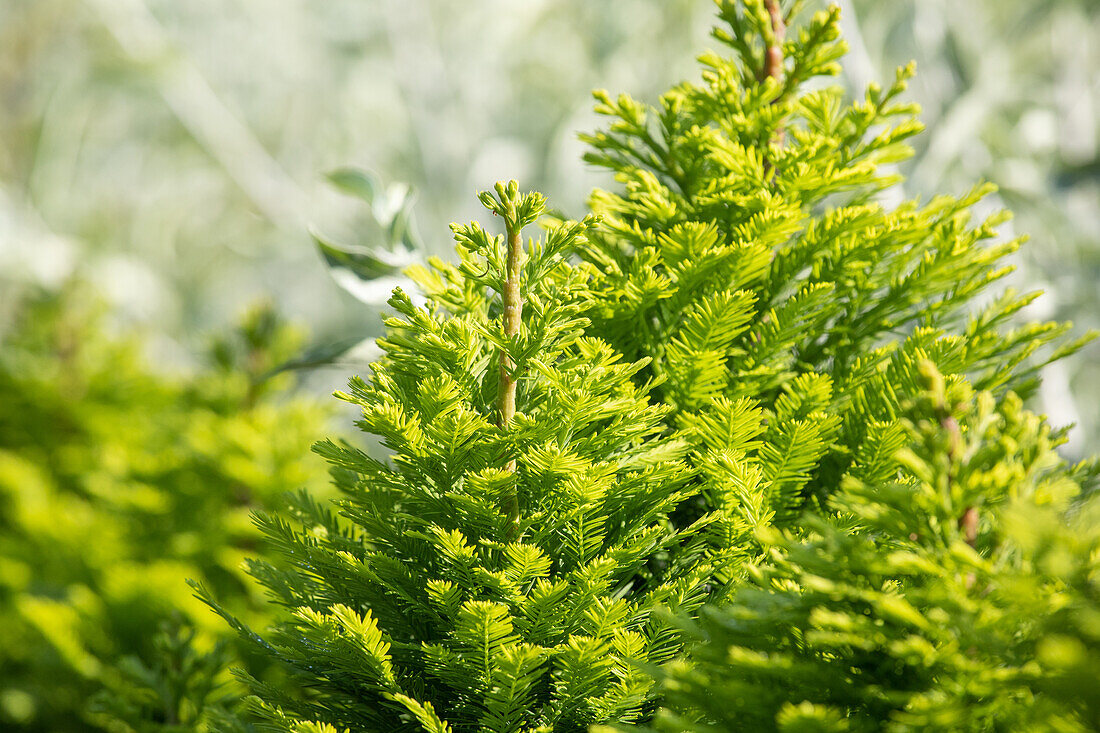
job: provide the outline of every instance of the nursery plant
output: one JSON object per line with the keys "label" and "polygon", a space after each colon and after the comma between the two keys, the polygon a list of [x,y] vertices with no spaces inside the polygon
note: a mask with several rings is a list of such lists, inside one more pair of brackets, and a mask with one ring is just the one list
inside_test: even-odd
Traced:
{"label": "nursery plant", "polygon": [[261,597],[239,568],[245,556],[254,551],[258,536],[248,517],[253,508],[274,506],[288,486],[310,486],[322,495],[327,490],[323,463],[305,450],[332,413],[311,400],[287,394],[294,378],[275,369],[295,352],[302,336],[265,307],[252,311],[237,330],[214,339],[206,365],[193,377],[178,376],[145,358],[142,338],[113,334],[98,298],[80,283],[70,283],[60,292],[22,292],[0,334],[0,729],[62,733],[95,730],[158,732],[200,730],[218,709],[232,710],[240,693],[225,667],[242,664],[259,674],[269,666],[261,659],[241,659],[235,638],[192,597],[186,578],[201,579],[215,589],[226,604],[252,620],[266,617]]}
{"label": "nursery plant", "polygon": [[[954,197],[887,205],[884,194],[899,181],[887,166],[907,155],[904,139],[920,131],[913,106],[898,101],[912,69],[902,69],[888,89],[873,87],[856,103],[825,83],[845,51],[833,8],[794,26],[801,3],[719,0],[719,39],[733,55],[705,54],[703,83],[679,85],[654,108],[598,91],[599,110],[615,119],[608,130],[589,136],[589,161],[613,170],[621,188],[593,193],[588,217],[542,216],[544,199],[504,183],[479,197],[502,227],[495,236],[477,224],[454,226],[458,263],[436,259],[408,271],[425,295],[424,305],[395,290],[380,360],[338,396],[362,409],[361,427],[389,452],[381,458],[348,443],[320,442],[342,496],[332,509],[302,493],[291,512],[257,515],[277,559],[252,562],[251,571],[283,608],[273,629],[256,631],[201,586],[199,593],[262,654],[279,661],[299,686],[276,687],[243,675],[255,694],[251,709],[272,729],[290,731],[574,731],[596,723],[645,723],[659,704],[650,674],[682,653],[686,622],[703,604],[729,601],[782,530],[795,539],[830,525],[848,537],[860,516],[843,504],[842,486],[911,486],[921,480],[920,466],[899,452],[914,436],[901,416],[924,393],[931,370],[959,390],[979,389],[985,416],[998,404],[1008,420],[1022,420],[1018,402],[1035,390],[1037,368],[1083,344],[1065,339],[1069,324],[1015,325],[1034,294],[984,292],[1012,270],[1005,260],[1020,243],[996,236],[1003,213],[971,221],[987,187]],[[990,521],[974,501],[950,504],[950,522],[966,528]],[[546,231],[525,245],[522,230],[538,222]]]}

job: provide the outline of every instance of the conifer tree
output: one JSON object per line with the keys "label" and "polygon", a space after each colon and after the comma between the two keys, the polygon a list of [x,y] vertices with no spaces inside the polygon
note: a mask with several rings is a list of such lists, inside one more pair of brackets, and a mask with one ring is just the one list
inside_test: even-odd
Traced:
{"label": "conifer tree", "polygon": [[906,139],[920,132],[916,106],[900,101],[913,68],[902,68],[887,89],[872,85],[861,100],[847,103],[843,89],[825,84],[845,52],[836,5],[794,26],[803,3],[774,0],[715,0],[723,26],[712,33],[733,55],[704,54],[702,83],[679,84],[653,108],[629,98],[596,91],[597,111],[613,119],[608,130],[583,137],[592,147],[585,160],[613,171],[620,189],[592,193],[590,209],[603,220],[577,253],[598,268],[589,312],[592,328],[629,359],[651,358],[637,378],[660,381],[653,394],[674,408],[670,419],[698,449],[698,462],[713,464],[715,434],[698,430],[700,419],[719,420],[743,399],[760,405],[767,423],[760,448],[784,459],[766,510],[787,524],[809,503],[819,506],[853,467],[890,456],[901,435],[897,422],[900,405],[916,394],[918,361],[929,358],[945,375],[969,375],[976,389],[1031,395],[1039,366],[1074,351],[1090,336],[1066,343],[1067,324],[1014,325],[1018,314],[1039,294],[1006,290],[977,306],[983,291],[1013,270],[1005,259],[1022,241],[998,238],[996,227],[1009,216],[1002,211],[975,222],[972,211],[992,189],[983,185],[959,196],[889,204],[904,195],[890,165],[909,157]]}
{"label": "conifer tree", "polygon": [[1099,503],[1094,497],[1064,515],[1083,483],[1093,484],[1095,465],[1068,466],[1054,451],[1061,440],[1041,417],[1025,410],[1013,392],[999,402],[989,391],[975,395],[964,379],[942,377],[927,360],[920,365],[923,391],[904,419],[907,445],[897,453],[906,475],[874,483],[850,479],[832,499],[842,522],[811,516],[808,536],[774,530],[765,533],[766,560],[750,569],[751,582],[726,609],[704,608],[698,623],[684,622],[697,642],[687,657],[663,669],[666,704],[651,726],[654,731],[880,731],[1095,730],[1100,721],[1100,649],[1097,559],[1100,555]]}
{"label": "conifer tree", "polygon": [[[682,462],[683,444],[660,435],[669,408],[653,404],[634,378],[647,361],[627,362],[599,339],[584,336],[588,266],[573,267],[562,258],[593,227],[593,220],[558,223],[524,249],[521,229],[536,222],[545,207],[540,194],[520,194],[514,181],[481,195],[481,202],[504,223],[505,236],[492,236],[476,224],[453,227],[461,261],[457,266],[437,261],[419,275],[430,283],[426,307],[417,307],[403,291],[394,291],[381,360],[371,366],[370,381],[355,377],[341,397],[362,409],[361,429],[378,437],[392,455],[384,462],[346,443],[322,442],[316,450],[329,460],[342,495],[336,514],[302,495],[293,518],[262,514],[258,522],[290,569],[256,561],[251,571],[288,610],[274,632],[260,637],[225,615],[262,649],[281,660],[307,691],[297,697],[254,682],[257,712],[278,730],[437,731],[581,731],[593,722],[643,720],[652,710],[651,681],[640,665],[667,663],[679,650],[679,636],[651,613],[657,607],[689,611],[719,594],[740,563],[739,534],[713,530],[716,514],[682,527],[668,518],[699,489]],[[732,443],[750,441],[759,424],[752,414],[728,426]]]}

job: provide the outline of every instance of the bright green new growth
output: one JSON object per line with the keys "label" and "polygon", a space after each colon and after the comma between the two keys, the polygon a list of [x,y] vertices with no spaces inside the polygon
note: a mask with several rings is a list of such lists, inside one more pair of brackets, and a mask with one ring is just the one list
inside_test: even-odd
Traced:
{"label": "bright green new growth", "polygon": [[973,225],[971,210],[991,188],[983,185],[961,196],[887,205],[901,179],[881,167],[910,155],[904,141],[921,130],[914,105],[897,101],[913,69],[901,69],[890,88],[871,87],[863,100],[848,104],[840,87],[803,84],[836,74],[846,46],[839,36],[837,8],[817,12],[804,27],[787,29],[801,3],[780,4],[775,0],[718,0],[720,17],[729,27],[715,30],[714,37],[734,50],[734,58],[705,54],[703,83],[678,85],[653,110],[627,97],[598,92],[598,111],[615,119],[607,131],[585,137],[593,149],[585,159],[613,171],[623,190],[594,192],[590,206],[604,224],[591,233],[578,255],[598,267],[588,312],[592,329],[629,359],[651,358],[639,378],[662,380],[653,394],[674,408],[671,424],[687,429],[704,465],[712,453],[715,430],[697,430],[700,419],[719,420],[744,400],[758,404],[767,423],[761,451],[793,451],[764,508],[788,525],[808,503],[820,508],[847,472],[866,464],[891,474],[900,405],[917,393],[917,363],[928,358],[946,375],[968,375],[976,389],[1030,395],[1040,365],[1078,349],[1090,336],[1061,346],[1041,361],[1031,357],[1066,334],[1070,324],[1044,323],[1012,328],[1012,319],[1039,294],[1008,291],[978,308],[974,298],[1013,269],[1003,261],[1021,242],[997,240],[995,227],[1008,217],[1003,211]]}
{"label": "bright green new growth", "polygon": [[[264,639],[242,630],[296,675],[311,693],[297,698],[257,684],[258,712],[279,730],[313,730],[312,724],[366,731],[583,731],[591,722],[643,720],[652,711],[651,681],[639,667],[667,662],[680,650],[679,636],[651,614],[656,607],[690,611],[714,595],[739,564],[738,534],[716,530],[718,514],[681,527],[668,518],[699,490],[682,463],[683,445],[660,437],[668,409],[651,403],[634,379],[646,361],[625,362],[601,340],[583,336],[587,267],[574,268],[561,257],[591,231],[593,220],[552,225],[518,265],[523,317],[518,333],[509,334],[501,299],[509,281],[509,238],[491,235],[477,224],[453,227],[461,260],[457,267],[438,262],[418,273],[430,296],[424,309],[395,291],[382,360],[373,365],[370,383],[356,377],[342,398],[362,408],[361,429],[379,437],[393,455],[384,463],[347,444],[320,443],[316,450],[330,461],[343,496],[338,517],[302,497],[295,524],[277,516],[261,516],[260,524],[293,571],[255,562],[252,573],[289,609],[280,626]],[[514,182],[480,198],[518,240],[520,228],[537,220],[545,206],[539,194],[520,195]],[[500,420],[501,364],[517,386],[515,416]],[[751,419],[735,427],[729,439],[744,443],[758,427]]]}
{"label": "bright green new growth", "polygon": [[[988,391],[975,395],[964,380],[945,380],[926,362],[922,363],[922,396],[910,406],[905,424],[907,447],[898,453],[906,477],[871,483],[849,480],[831,501],[842,522],[811,518],[808,537],[774,531],[766,534],[767,560],[750,571],[751,584],[725,609],[705,609],[698,623],[685,623],[698,644],[688,658],[665,669],[666,707],[656,718],[652,730],[672,733],[737,730],[769,731],[1094,730],[1100,721],[1100,669],[1096,559],[1100,551],[1097,500],[1091,499],[1067,522],[1063,513],[1079,489],[1084,467],[1070,468],[1053,451],[1060,442],[1041,418],[1023,409],[1011,392],[999,404]],[[958,520],[974,507],[982,518],[974,527]]]}

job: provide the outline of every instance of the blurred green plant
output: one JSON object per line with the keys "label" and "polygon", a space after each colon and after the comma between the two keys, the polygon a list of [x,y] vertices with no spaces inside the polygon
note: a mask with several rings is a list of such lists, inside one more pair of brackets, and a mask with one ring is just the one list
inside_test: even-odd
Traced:
{"label": "blurred green plant", "polygon": [[[562,201],[582,202],[590,182],[560,162],[572,159],[573,133],[589,110],[584,93],[597,80],[655,91],[675,80],[678,68],[689,68],[693,22],[709,12],[698,0],[622,0],[613,7],[576,0],[564,2],[459,6],[434,0],[390,4],[340,0],[304,5],[293,0],[273,0],[260,6],[203,0],[14,0],[0,4],[0,202],[7,193],[12,210],[78,242],[75,255],[106,292],[168,337],[221,321],[260,291],[277,289],[282,307],[307,320],[317,334],[339,333],[362,322],[360,305],[331,286],[310,245],[304,224],[318,221],[334,237],[357,226],[360,212],[319,182],[319,172],[352,160],[391,180],[404,180],[427,194],[417,216],[435,232],[454,219],[473,214],[469,193],[484,181],[517,174],[562,193]],[[122,260],[151,285],[122,294],[112,273]],[[449,243],[431,239],[428,251],[443,254]]]}
{"label": "blurred green plant", "polygon": [[218,688],[230,682],[221,662],[238,649],[217,641],[227,636],[186,585],[187,578],[202,579],[242,615],[261,622],[259,593],[246,582],[241,567],[245,555],[255,551],[258,534],[249,519],[251,510],[276,506],[279,495],[301,485],[323,492],[326,481],[322,462],[308,454],[308,445],[323,429],[330,411],[287,391],[295,379],[278,368],[297,352],[302,337],[265,306],[250,311],[236,331],[213,340],[208,365],[191,378],[170,376],[146,362],[140,338],[109,336],[102,310],[87,288],[71,285],[58,294],[30,293],[16,301],[14,320],[0,336],[0,727],[10,730],[65,732],[102,727],[117,731],[196,730],[224,702]]}

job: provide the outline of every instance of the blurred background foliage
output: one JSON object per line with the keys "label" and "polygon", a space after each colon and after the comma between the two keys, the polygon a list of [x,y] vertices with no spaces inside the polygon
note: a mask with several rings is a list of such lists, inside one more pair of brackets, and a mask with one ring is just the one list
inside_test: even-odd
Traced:
{"label": "blurred background foliage", "polygon": [[264,598],[243,572],[243,559],[257,552],[259,534],[249,518],[252,510],[273,508],[289,490],[304,487],[328,496],[326,469],[308,446],[326,430],[330,411],[314,398],[292,395],[293,376],[273,371],[294,351],[302,335],[278,321],[269,307],[251,309],[238,328],[211,340],[205,367],[187,379],[166,375],[143,360],[138,336],[112,337],[103,328],[102,307],[85,286],[71,283],[58,293],[27,292],[14,304],[17,326],[1,332],[0,369],[0,730],[87,731],[92,723],[114,730],[195,730],[198,722],[240,696],[224,668],[230,659],[251,666],[230,648],[236,637],[193,596],[186,579],[204,583],[242,612],[263,624]]}
{"label": "blurred background foliage", "polygon": [[[381,263],[402,262],[403,247],[449,256],[447,223],[477,215],[473,192],[500,178],[517,178],[574,214],[602,176],[582,165],[576,134],[598,126],[587,90],[597,86],[650,101],[680,78],[693,77],[714,13],[707,0],[490,0],[455,4],[432,0],[221,0],[0,0],[0,535],[0,723],[59,730],[126,719],[135,709],[175,694],[152,660],[213,649],[216,621],[197,609],[181,577],[201,578],[247,608],[252,599],[236,565],[253,542],[246,511],[298,486],[325,484],[305,446],[329,430],[319,396],[344,382],[348,367],[266,379],[281,360],[326,361],[339,348],[298,353],[298,337],[261,309],[212,350],[202,334],[224,332],[247,304],[263,296],[310,330],[315,344],[345,344],[377,333],[375,312],[336,284],[349,244],[398,250]],[[962,192],[983,177],[1002,186],[992,204],[1011,207],[1018,217],[1006,235],[1029,233],[1034,241],[1018,255],[1018,287],[1046,289],[1030,317],[1077,320],[1080,328],[1100,326],[1100,5],[1093,0],[840,0],[850,52],[842,82],[854,89],[893,78],[893,68],[915,58],[919,72],[908,94],[925,108],[915,156],[903,165],[906,196]],[[1046,371],[1041,406],[1056,423],[1080,422],[1068,452],[1094,452],[1100,432],[1100,345]],[[104,699],[90,719],[82,697],[128,675],[147,680],[147,699]],[[328,181],[325,174],[346,164],[368,169],[375,179]],[[386,287],[358,295],[380,305]],[[309,232],[333,245],[319,252]],[[47,714],[41,700],[64,700]],[[181,642],[197,626],[195,644]]]}

